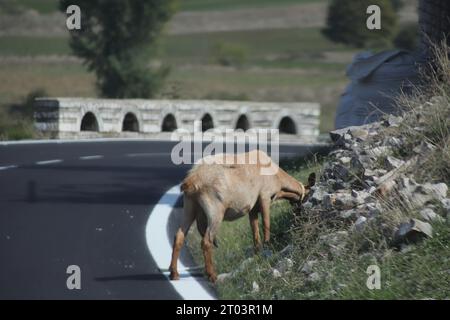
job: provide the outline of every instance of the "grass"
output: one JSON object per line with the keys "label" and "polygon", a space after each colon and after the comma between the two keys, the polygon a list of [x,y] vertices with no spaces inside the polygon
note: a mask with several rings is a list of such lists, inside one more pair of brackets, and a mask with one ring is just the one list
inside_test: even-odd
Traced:
{"label": "grass", "polygon": [[[257,8],[275,6],[317,2],[323,2],[327,0],[277,0],[276,3],[272,0],[180,0],[180,11],[195,11],[218,10],[229,10],[247,8]],[[17,4],[22,7],[35,10],[43,14],[51,13],[58,10],[58,0],[16,0]]]}
{"label": "grass", "polygon": [[[354,52],[354,50],[342,45],[336,44],[328,40],[323,36],[318,28],[293,28],[289,29],[244,31],[205,33],[185,35],[178,35],[162,38],[163,51],[171,61],[182,63],[210,63],[212,59],[211,55],[214,49],[217,44],[230,44],[243,48],[249,57],[247,63],[251,65],[260,65],[261,62],[270,63],[270,67],[293,67],[287,61],[298,64],[303,63],[300,67],[307,67],[312,63],[320,63],[324,64],[323,52]],[[279,66],[274,63],[280,61]]]}
{"label": "grass", "polygon": [[[183,99],[223,99],[288,102],[293,101],[316,101],[322,104],[322,111],[321,131],[325,132],[332,129],[336,102],[347,81],[344,74],[346,62],[338,63],[332,62],[324,56],[324,51],[351,56],[352,50],[344,46],[331,43],[322,36],[319,29],[308,28],[304,29],[268,30],[209,33],[188,35],[166,36],[161,40],[161,59],[174,67],[161,96],[169,98],[175,97]],[[0,63],[0,80],[4,84],[0,89],[0,103],[17,101],[34,89],[41,88],[53,96],[96,96],[94,77],[78,64],[68,61],[53,59],[48,56],[55,55],[71,55],[67,37],[0,37],[0,56],[9,58],[22,57],[26,62],[8,63]],[[214,48],[219,44],[230,44],[236,48],[242,48],[245,53],[245,59],[240,67],[232,67],[224,68],[217,65],[217,57]],[[44,56],[49,61],[41,61]]]}
{"label": "grass", "polygon": [[275,2],[271,0],[207,0],[182,0],[180,7],[182,11],[193,11],[216,10],[229,10],[247,8],[257,8],[274,6],[287,5],[318,2],[324,2],[327,0],[279,0]]}
{"label": "grass", "polygon": [[[217,287],[221,298],[239,299],[244,298],[251,298],[252,296],[245,293],[238,293],[235,286],[243,287],[244,278],[249,274],[257,275],[258,283],[261,283],[261,278],[266,276],[259,273],[252,272],[253,267],[259,268],[263,266],[267,267],[270,261],[258,256],[253,256],[253,243],[251,235],[251,231],[248,219],[243,218],[236,221],[223,223],[218,233],[219,247],[214,252],[214,259],[218,273],[227,273],[233,271],[244,260],[249,258],[254,259],[243,271],[242,278],[236,279],[241,283],[233,282],[232,284]],[[291,206],[285,201],[281,201],[272,205],[271,210],[271,235],[276,240],[271,243],[271,249],[275,252],[280,250],[289,243],[290,239],[286,231],[292,223],[293,213]],[[315,172],[319,169],[321,160],[312,160],[299,159],[280,163],[281,165],[296,178],[306,183],[308,177],[311,172]],[[199,265],[203,265],[203,259],[200,247],[200,238],[194,226],[187,239],[187,243],[190,251]],[[245,279],[246,289],[251,289],[252,281]],[[262,225],[260,220],[260,230],[262,230]]]}
{"label": "grass", "polygon": [[[219,273],[239,270],[234,277],[217,286],[220,298],[227,299],[448,299],[450,294],[450,216],[439,201],[433,200],[434,211],[440,216],[447,218],[431,222],[434,237],[398,248],[392,245],[393,228],[401,222],[420,217],[418,208],[404,201],[394,190],[390,195],[378,198],[382,207],[382,212],[367,223],[364,232],[354,232],[351,219],[340,218],[339,211],[328,211],[322,206],[301,209],[293,208],[283,202],[272,207],[273,226],[271,249],[276,253],[266,259],[263,255],[253,256],[250,249],[252,244],[247,220],[224,226],[220,234],[222,245],[216,250],[215,261]],[[380,129],[379,135],[368,138],[364,143],[367,148],[390,137],[402,138],[404,145],[396,150],[395,156],[407,160],[414,156],[413,149],[425,142],[430,143],[434,148],[421,154],[422,161],[409,168],[402,177],[410,177],[421,183],[430,182],[434,183],[443,182],[450,186],[450,67],[449,50],[438,49],[437,54],[437,71],[427,74],[427,85],[416,89],[415,94],[398,98],[399,106],[405,109],[401,125]],[[293,248],[289,256],[293,264],[291,270],[276,279],[271,270],[283,259],[278,252],[288,244]],[[309,168],[303,164],[295,166],[285,166],[289,173],[304,182],[309,171],[321,172],[320,163],[328,163],[331,159],[325,159]],[[367,287],[368,267],[374,265],[380,267],[380,290],[371,290]],[[315,261],[313,268],[314,278],[302,270],[306,262]],[[194,245],[196,259],[202,264],[198,249]],[[260,290],[256,292],[252,290],[253,282],[258,283]],[[337,236],[345,238],[338,241],[332,240]],[[189,237],[189,246],[193,246],[193,239]]]}
{"label": "grass", "polygon": [[0,64],[0,83],[3,83],[0,87],[0,105],[20,101],[29,93],[37,89],[41,89],[48,93],[49,96],[96,96],[95,85],[95,79],[93,75],[87,72],[85,68],[80,65],[71,63],[42,63],[31,62],[27,63],[16,63]]}
{"label": "grass", "polygon": [[72,53],[69,46],[68,37],[57,37],[15,36],[4,36],[0,38],[0,56],[32,56],[55,55],[71,55]]}
{"label": "grass", "polygon": [[51,13],[58,10],[58,0],[16,0],[17,4],[21,6],[22,7],[32,9],[37,11],[40,13],[44,14]]}

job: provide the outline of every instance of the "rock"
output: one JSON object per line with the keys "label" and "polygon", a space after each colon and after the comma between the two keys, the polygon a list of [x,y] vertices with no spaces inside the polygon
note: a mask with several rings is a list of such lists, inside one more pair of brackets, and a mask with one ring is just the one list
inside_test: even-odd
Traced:
{"label": "rock", "polygon": [[348,128],[341,128],[343,129],[339,129],[329,132],[331,140],[335,143],[336,146],[342,146],[345,144],[346,140],[348,140],[346,136],[349,130]]}
{"label": "rock", "polygon": [[389,180],[391,181],[387,181],[378,187],[377,191],[377,195],[382,196],[380,197],[385,197],[389,194],[391,193],[391,192],[397,184],[396,183],[394,180]]}
{"label": "rock", "polygon": [[375,191],[376,193],[377,188],[375,186],[371,186],[368,191],[368,192],[371,196]]}
{"label": "rock", "polygon": [[365,209],[368,213],[370,217],[378,216],[382,212],[382,208],[381,204],[377,201],[376,202],[370,203],[366,203],[365,205]]}
{"label": "rock", "polygon": [[367,192],[363,190],[360,191],[352,190],[352,192],[351,194],[354,199],[354,202],[359,205],[365,203],[367,199],[371,196],[370,193]]}
{"label": "rock", "polygon": [[336,179],[341,179],[344,181],[348,181],[351,177],[349,170],[344,166],[340,164],[336,164],[333,168],[334,177],[338,178]]}
{"label": "rock", "polygon": [[312,195],[310,196],[309,201],[311,201],[313,205],[317,205],[321,203],[326,193],[325,192],[320,186],[315,186],[310,190],[312,191]]}
{"label": "rock", "polygon": [[309,210],[313,208],[314,205],[308,200],[308,201],[302,204],[303,209]]}
{"label": "rock", "polygon": [[429,208],[425,208],[420,211],[420,213],[421,217],[426,221],[433,222],[431,221],[436,221],[443,222],[444,220],[442,217],[435,213],[433,209]]}
{"label": "rock", "polygon": [[369,133],[368,130],[364,129],[360,127],[353,127],[349,129],[349,132],[352,138],[357,139],[361,140],[359,141],[363,141],[368,137]]}
{"label": "rock", "polygon": [[436,148],[435,146],[427,142],[423,141],[422,141],[420,145],[416,146],[413,150],[416,154],[423,155],[428,154]]}
{"label": "rock", "polygon": [[362,176],[367,168],[370,166],[371,162],[370,158],[366,156],[353,156],[351,159],[350,163],[350,167],[353,174],[357,176]]}
{"label": "rock", "polygon": [[216,282],[220,284],[225,282],[226,281],[230,280],[233,276],[232,273],[222,273],[217,276],[217,278]]}
{"label": "rock", "polygon": [[440,183],[436,184],[425,183],[422,187],[419,187],[419,191],[423,191],[428,194],[430,194],[435,199],[440,201],[446,198],[448,190],[448,186],[444,183]]}
{"label": "rock", "polygon": [[400,252],[406,254],[404,253],[408,253],[412,251],[413,251],[414,247],[414,246],[411,245],[401,244],[400,248]]}
{"label": "rock", "polygon": [[439,201],[445,198],[447,193],[448,188],[445,183],[432,184],[428,183],[421,185],[415,183],[407,182],[410,180],[404,177],[402,180],[403,188],[399,190],[399,193],[402,197],[405,202],[409,204],[411,208],[418,208],[422,207],[429,202],[435,200]]}
{"label": "rock", "polygon": [[366,150],[365,153],[369,156],[373,158],[377,158],[382,156],[386,156],[390,154],[391,152],[391,148],[388,146],[379,146],[381,147],[377,147]]}
{"label": "rock", "polygon": [[347,210],[352,208],[357,204],[356,199],[354,199],[351,195],[351,194],[339,192],[335,194],[335,198],[334,205],[337,208],[341,210]]}
{"label": "rock", "polygon": [[264,248],[261,253],[261,256],[265,258],[270,258],[273,254],[272,250],[265,248]]}
{"label": "rock", "polygon": [[335,194],[327,194],[323,197],[322,202],[322,204],[325,209],[330,210],[332,209],[335,204],[336,198]]}
{"label": "rock", "polygon": [[319,273],[315,272],[313,273],[312,273],[308,276],[307,280],[311,282],[316,282],[321,280],[321,277]]}
{"label": "rock", "polygon": [[293,245],[290,244],[288,245],[279,252],[279,255],[284,257],[286,256],[290,256],[292,254],[293,250]]}
{"label": "rock", "polygon": [[378,176],[377,177],[377,172],[373,170],[369,169],[365,169],[364,172],[364,179],[366,180],[373,181],[377,180]]}
{"label": "rock", "polygon": [[347,189],[349,186],[349,184],[340,179],[337,179],[332,186],[334,190],[338,190]]}
{"label": "rock", "polygon": [[404,161],[391,156],[387,156],[385,160],[385,164],[388,169],[388,170],[392,170],[397,168],[404,164],[405,163]]}
{"label": "rock", "polygon": [[396,137],[389,137],[387,140],[386,144],[397,149],[401,148],[403,145],[403,141]]}
{"label": "rock", "polygon": [[414,243],[426,237],[431,238],[432,236],[432,227],[429,223],[423,222],[417,219],[411,219],[411,221],[400,224],[394,235],[394,243],[397,247],[402,243]]}
{"label": "rock", "polygon": [[397,116],[391,114],[385,122],[386,125],[390,127],[398,127],[403,120],[401,117]]}
{"label": "rock", "polygon": [[446,199],[442,199],[441,202],[443,208],[446,212],[447,215],[450,215],[450,199],[448,198],[444,198]]}
{"label": "rock", "polygon": [[302,266],[301,271],[302,272],[306,274],[311,274],[313,272],[313,268],[315,264],[316,265],[318,261],[316,260],[311,260],[309,261],[308,261]]}
{"label": "rock", "polygon": [[273,268],[271,272],[272,276],[275,278],[280,278],[282,275],[280,271],[274,268]]}
{"label": "rock", "polygon": [[339,158],[339,160],[342,164],[346,164],[350,163],[351,159],[350,157],[343,157]]}
{"label": "rock", "polygon": [[280,261],[279,261],[275,267],[281,274],[283,274],[289,272],[292,268],[294,264],[292,260],[289,258],[285,258]]}
{"label": "rock", "polygon": [[248,257],[250,258],[245,259],[236,270],[235,272],[237,272],[237,273],[245,271],[253,261],[255,259],[252,257]]}
{"label": "rock", "polygon": [[358,212],[356,209],[352,209],[348,210],[344,210],[339,212],[339,216],[344,219],[354,219]]}
{"label": "rock", "polygon": [[367,218],[363,216],[360,216],[356,221],[354,225],[354,229],[358,232],[362,232],[364,229],[367,222]]}
{"label": "rock", "polygon": [[254,294],[259,293],[260,289],[260,288],[257,282],[255,281],[253,281],[252,286],[252,292],[250,293]]}

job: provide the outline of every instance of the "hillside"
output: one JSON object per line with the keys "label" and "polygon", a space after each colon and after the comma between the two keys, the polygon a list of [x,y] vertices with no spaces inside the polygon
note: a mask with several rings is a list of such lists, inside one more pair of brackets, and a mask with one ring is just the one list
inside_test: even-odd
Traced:
{"label": "hillside", "polygon": [[[428,79],[428,86],[418,89],[413,96],[399,98],[398,104],[404,111],[402,117],[387,116],[382,121],[359,127],[352,127],[332,132],[335,143],[334,150],[325,158],[309,163],[296,162],[284,166],[292,175],[304,182],[309,172],[317,172],[319,178],[308,199],[302,206],[293,208],[286,203],[275,204],[272,209],[273,235],[272,245],[259,255],[251,255],[251,239],[248,221],[227,224],[219,237],[221,245],[216,251],[215,260],[221,273],[218,288],[222,298],[233,299],[247,298],[264,299],[448,299],[450,295],[450,201],[448,190],[450,183],[450,63],[447,55],[450,51],[442,49],[439,53],[439,70]],[[380,271],[380,289],[371,290],[366,284],[375,267]],[[196,241],[191,238],[190,244],[200,263]]]}

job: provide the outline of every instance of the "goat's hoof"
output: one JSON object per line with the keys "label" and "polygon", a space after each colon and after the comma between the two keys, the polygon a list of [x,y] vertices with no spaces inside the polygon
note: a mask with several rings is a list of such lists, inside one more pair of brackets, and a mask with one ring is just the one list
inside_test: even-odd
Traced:
{"label": "goat's hoof", "polygon": [[217,279],[217,275],[213,274],[214,275],[209,275],[209,278],[210,282],[214,284],[215,282],[216,284]]}
{"label": "goat's hoof", "polygon": [[179,273],[177,272],[171,272],[169,277],[171,281],[172,280],[179,280],[180,278]]}

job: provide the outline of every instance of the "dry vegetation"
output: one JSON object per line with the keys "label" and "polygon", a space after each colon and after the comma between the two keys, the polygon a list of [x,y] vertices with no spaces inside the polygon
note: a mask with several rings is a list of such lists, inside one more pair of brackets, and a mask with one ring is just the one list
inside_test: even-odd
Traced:
{"label": "dry vegetation", "polygon": [[[361,143],[361,148],[373,148],[373,143],[396,138],[402,141],[402,146],[393,150],[393,155],[406,162],[414,158],[397,179],[398,186],[385,195],[374,193],[369,202],[377,200],[381,206],[380,210],[358,227],[356,217],[346,217],[353,210],[325,209],[324,204],[306,206],[300,210],[283,203],[274,206],[274,222],[272,252],[270,256],[265,255],[251,256],[251,242],[248,221],[228,225],[221,236],[221,247],[217,250],[216,259],[220,272],[239,271],[218,286],[221,298],[290,299],[445,299],[450,297],[450,208],[448,199],[444,201],[430,199],[418,206],[403,196],[401,182],[404,178],[416,180],[418,184],[450,183],[450,87],[448,50],[437,50],[438,59],[435,71],[426,75],[426,85],[416,89],[415,94],[398,98],[399,107],[404,108],[404,114],[398,124],[379,127],[377,134]],[[425,205],[436,213],[437,217],[429,221],[432,231],[432,237],[426,237],[417,242],[396,243],[394,232],[400,223],[414,218],[424,219],[420,212]],[[306,164],[299,162],[298,167],[286,166],[291,173],[304,179],[310,171],[317,171],[322,178],[320,185],[327,186],[327,172],[336,160],[329,157],[321,161]],[[367,267],[375,264],[381,268],[381,290],[369,290],[366,285],[367,277]],[[346,188],[358,190],[360,184],[356,176]],[[375,162],[377,169],[385,169],[384,161]],[[284,269],[281,275],[275,275],[274,269]],[[412,198],[420,195],[413,193]],[[258,284],[256,291],[254,283]]]}

